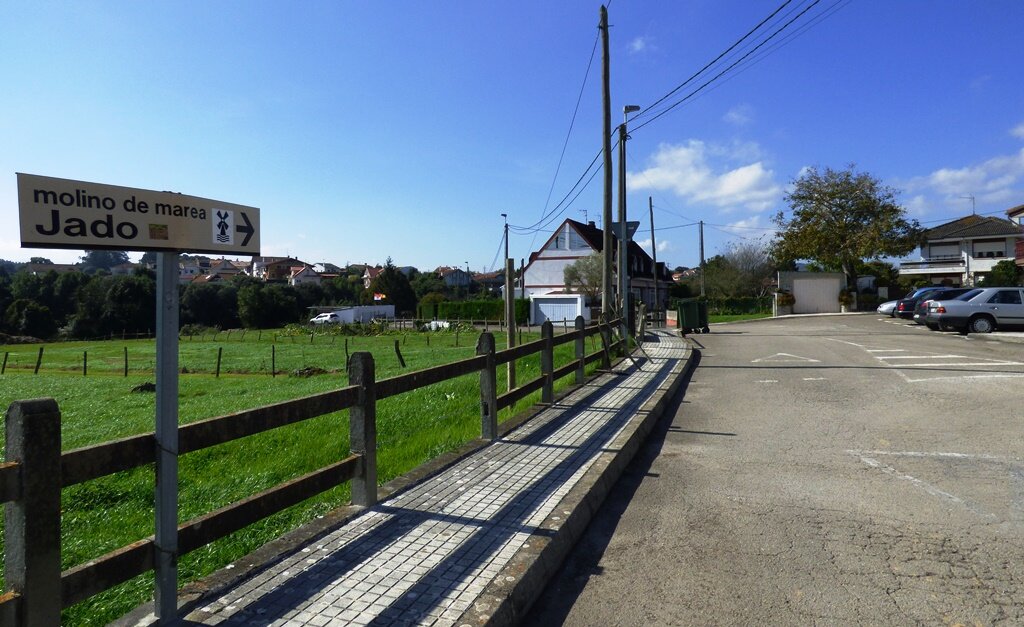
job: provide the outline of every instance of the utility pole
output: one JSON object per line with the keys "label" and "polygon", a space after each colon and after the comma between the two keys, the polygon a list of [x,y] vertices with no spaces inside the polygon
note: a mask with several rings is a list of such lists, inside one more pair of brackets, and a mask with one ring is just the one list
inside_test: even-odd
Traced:
{"label": "utility pole", "polygon": [[[507,271],[507,261],[509,258],[509,230],[506,213],[500,214],[504,221],[504,229],[503,233],[504,245],[504,258],[503,269],[505,269],[505,288],[504,292],[505,300],[505,307],[506,315],[511,309],[509,303],[513,301],[514,297],[513,288],[510,275]],[[506,317],[506,331],[511,334],[510,318]]]}
{"label": "utility pole", "polygon": [[610,70],[608,21],[606,8],[603,4],[600,8],[600,28],[602,41],[602,103],[603,107],[602,126],[602,141],[604,160],[603,232],[602,303],[602,317],[607,321],[614,302],[612,287],[612,180],[611,133]]}
{"label": "utility pole", "polygon": [[654,295],[653,310],[655,323],[658,318],[658,312],[660,307],[658,283],[657,261],[654,217],[653,210],[653,201],[651,196],[649,196],[649,214],[651,226],[652,252],[653,265],[652,274],[654,281]]}
{"label": "utility pole", "polygon": [[699,241],[700,263],[700,297],[706,297],[705,284],[705,262],[703,221],[699,221]]}

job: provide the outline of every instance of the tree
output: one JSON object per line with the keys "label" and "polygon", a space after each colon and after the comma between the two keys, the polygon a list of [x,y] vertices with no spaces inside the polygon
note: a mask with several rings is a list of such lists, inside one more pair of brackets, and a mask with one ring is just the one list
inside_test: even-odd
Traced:
{"label": "tree", "polygon": [[897,191],[867,173],[857,173],[852,165],[844,170],[810,168],[794,181],[792,191],[785,197],[793,212],[789,221],[781,210],[773,219],[780,231],[771,251],[777,261],[814,260],[825,266],[838,266],[846,276],[847,286],[855,285],[857,263],[865,259],[877,259],[887,256],[899,257],[910,253],[920,241],[921,228],[916,220],[906,221],[904,209],[896,202]]}
{"label": "tree", "polygon": [[768,246],[761,240],[741,240],[732,243],[724,256],[725,261],[734,271],[736,284],[735,295],[743,297],[759,297],[766,296],[770,291],[773,277],[776,271],[776,267],[772,260]]}
{"label": "tree", "polygon": [[84,256],[80,258],[84,271],[89,272],[95,272],[101,270],[109,271],[112,267],[129,262],[129,257],[125,251],[89,250]]}
{"label": "tree", "polygon": [[53,263],[50,259],[42,257],[30,257],[29,263],[36,264],[40,264],[53,265]]}
{"label": "tree", "polygon": [[382,294],[386,297],[384,303],[394,305],[397,313],[414,313],[417,299],[408,279],[402,272],[395,267],[389,257],[382,271],[373,281],[368,291],[372,294]]}
{"label": "tree", "polygon": [[5,319],[6,327],[16,334],[45,339],[52,337],[57,332],[57,325],[48,308],[33,301],[25,299],[18,299],[11,303],[5,313]]}
{"label": "tree", "polygon": [[1022,272],[1020,267],[1016,265],[1015,261],[1011,259],[1007,259],[998,262],[979,284],[983,287],[1008,287],[1021,285],[1021,278]]}
{"label": "tree", "polygon": [[583,294],[591,304],[595,303],[600,299],[602,284],[602,256],[595,253],[578,259],[564,268],[563,277],[565,288],[570,291]]}

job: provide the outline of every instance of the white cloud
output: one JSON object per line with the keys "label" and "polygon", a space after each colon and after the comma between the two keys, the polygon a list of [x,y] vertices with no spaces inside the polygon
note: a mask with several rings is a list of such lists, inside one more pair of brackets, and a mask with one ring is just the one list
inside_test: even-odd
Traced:
{"label": "white cloud", "polygon": [[[671,243],[667,240],[662,239],[657,242],[657,249],[658,253],[667,251],[671,249]],[[651,252],[651,245],[652,241],[649,237],[645,239],[637,241],[637,244],[649,253]]]}
{"label": "white cloud", "polygon": [[632,54],[638,54],[644,52],[652,47],[652,41],[650,37],[644,36],[638,36],[629,43],[629,52]]}
{"label": "white cloud", "polygon": [[727,112],[723,117],[723,121],[736,126],[745,126],[750,124],[753,120],[753,107],[747,104],[742,104],[734,107]]}
{"label": "white cloud", "polygon": [[730,147],[712,146],[698,140],[690,140],[683,145],[662,144],[649,160],[651,164],[646,170],[627,174],[627,185],[634,190],[670,190],[689,203],[708,205],[725,210],[744,209],[762,211],[771,208],[780,198],[782,189],[774,180],[774,174],[762,160],[747,162],[752,153],[751,144],[742,144]]}
{"label": "white cloud", "polygon": [[943,213],[950,211],[966,213],[971,207],[969,196],[973,196],[979,213],[986,213],[999,210],[1019,203],[1024,193],[1024,149],[1016,153],[994,157],[983,162],[958,168],[948,167],[938,169],[929,174],[913,178],[903,184],[904,191],[914,195],[905,204],[906,208],[919,216],[924,216],[926,212],[941,209]]}
{"label": "white cloud", "polygon": [[1010,134],[1018,138],[1024,139],[1024,122],[1011,129]]}
{"label": "white cloud", "polygon": [[922,177],[912,179],[908,186],[911,191],[922,190],[932,190],[949,198],[973,194],[979,202],[1002,202],[1020,194],[1019,184],[1024,180],[1024,148],[1019,153],[995,157],[979,164],[958,168],[942,168]]}

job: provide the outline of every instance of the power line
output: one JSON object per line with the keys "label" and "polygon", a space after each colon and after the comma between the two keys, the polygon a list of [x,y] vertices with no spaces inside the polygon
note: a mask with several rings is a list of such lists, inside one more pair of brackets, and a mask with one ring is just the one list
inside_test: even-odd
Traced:
{"label": "power line", "polygon": [[814,0],[814,1],[753,48],[713,77],[699,86],[693,91],[644,122],[633,128],[634,132],[639,130],[658,119],[693,97],[744,61],[758,50],[799,19],[822,0]]}
{"label": "power line", "polygon": [[792,2],[792,0],[786,0],[786,1],[723,52],[679,85],[660,98],[652,104],[642,110],[632,119],[636,119],[641,117],[649,112],[655,107],[670,97],[698,77],[743,42],[777,14],[786,6]]}
{"label": "power line", "polygon": [[[570,122],[569,128],[565,137],[556,169],[545,203],[541,219],[547,213],[553,191],[557,181],[564,158],[567,147],[571,136],[581,103],[585,87],[587,83],[598,44],[600,40],[600,32],[596,37],[579,92],[575,107]],[[533,242],[532,240],[530,246],[532,248]]]}

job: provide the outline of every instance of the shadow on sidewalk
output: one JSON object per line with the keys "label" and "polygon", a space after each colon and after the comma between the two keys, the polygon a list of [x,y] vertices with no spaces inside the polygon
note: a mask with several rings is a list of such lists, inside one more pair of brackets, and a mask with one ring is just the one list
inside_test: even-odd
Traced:
{"label": "shadow on sidewalk", "polygon": [[[513,536],[522,533],[535,533],[539,530],[528,523],[536,510],[569,478],[602,449],[635,414],[644,401],[652,394],[680,359],[660,357],[653,373],[647,360],[626,368],[626,375],[642,370],[653,375],[647,383],[634,391],[631,399],[619,407],[602,407],[597,403],[604,395],[623,387],[621,379],[613,379],[593,388],[571,407],[561,407],[562,413],[530,428],[515,442],[500,442],[481,451],[485,453],[504,444],[514,444],[514,448],[545,447],[545,441],[586,411],[607,409],[610,415],[603,424],[573,446],[567,446],[555,465],[496,503],[498,510],[484,517],[441,511],[428,511],[384,502],[368,510],[388,516],[361,535],[358,541],[339,547],[313,567],[293,575],[286,585],[283,581],[254,596],[233,620],[246,619],[268,623],[281,618],[307,601],[319,597],[367,559],[370,550],[381,551],[397,542],[414,528],[429,522],[462,525],[470,532],[452,550],[429,566],[426,573],[408,588],[398,588],[377,616],[383,620],[415,620],[439,605],[447,591],[474,578],[476,570],[486,565]],[[477,454],[444,471],[445,476],[474,461]],[[656,440],[663,441],[664,433],[659,424]],[[270,574],[265,570],[254,576],[258,579]],[[674,413],[678,401],[669,407]],[[233,590],[245,585],[240,581]],[[688,383],[689,371],[683,385]]]}

